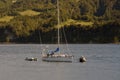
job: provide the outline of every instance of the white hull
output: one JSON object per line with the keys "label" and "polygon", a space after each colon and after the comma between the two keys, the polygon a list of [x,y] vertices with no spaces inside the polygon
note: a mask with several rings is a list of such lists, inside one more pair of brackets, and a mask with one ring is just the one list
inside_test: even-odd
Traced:
{"label": "white hull", "polygon": [[43,61],[52,62],[72,62],[73,61],[73,57],[43,57],[42,59]]}

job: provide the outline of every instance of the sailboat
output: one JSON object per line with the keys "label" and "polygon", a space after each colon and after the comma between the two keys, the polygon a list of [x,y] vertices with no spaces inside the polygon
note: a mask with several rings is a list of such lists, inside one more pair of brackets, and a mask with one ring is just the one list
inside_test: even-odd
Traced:
{"label": "sailboat", "polygon": [[59,31],[60,25],[59,12],[59,0],[57,0],[57,8],[58,18],[57,22],[58,20],[57,31],[57,46],[56,50],[52,51],[48,51],[47,49],[43,49],[42,52],[42,61],[53,62],[72,62],[73,60],[73,55],[68,54],[66,53],[62,53],[60,47],[60,29]]}

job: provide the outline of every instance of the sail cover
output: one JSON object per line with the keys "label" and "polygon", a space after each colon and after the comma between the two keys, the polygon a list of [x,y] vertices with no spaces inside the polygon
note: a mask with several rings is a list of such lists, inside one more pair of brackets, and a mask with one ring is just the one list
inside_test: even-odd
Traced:
{"label": "sail cover", "polygon": [[57,49],[53,52],[58,52],[59,50],[59,48],[55,48]]}

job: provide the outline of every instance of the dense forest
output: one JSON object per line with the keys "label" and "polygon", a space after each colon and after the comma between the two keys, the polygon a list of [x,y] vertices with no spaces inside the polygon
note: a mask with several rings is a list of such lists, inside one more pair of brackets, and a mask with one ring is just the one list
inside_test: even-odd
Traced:
{"label": "dense forest", "polygon": [[[60,12],[60,23],[61,39],[61,43],[65,43],[66,41],[65,37],[67,38],[67,42],[70,43],[120,43],[120,0],[59,0]],[[56,43],[57,34],[57,0],[0,0],[0,43],[40,43],[42,39],[42,43]]]}

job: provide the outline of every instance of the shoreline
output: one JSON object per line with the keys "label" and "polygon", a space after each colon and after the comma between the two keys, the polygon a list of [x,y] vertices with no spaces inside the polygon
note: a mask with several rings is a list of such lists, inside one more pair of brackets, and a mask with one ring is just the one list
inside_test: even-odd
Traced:
{"label": "shoreline", "polygon": [[[0,46],[2,44],[42,44],[40,43],[33,43],[35,42],[31,43],[33,42],[29,43],[21,43],[9,42],[0,42]],[[118,43],[66,43],[69,44],[120,44],[120,42],[116,42]],[[42,43],[45,44],[58,44],[56,43]],[[65,43],[60,43],[63,44],[67,44]]]}

